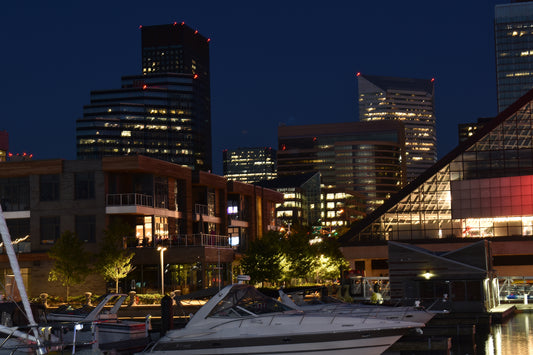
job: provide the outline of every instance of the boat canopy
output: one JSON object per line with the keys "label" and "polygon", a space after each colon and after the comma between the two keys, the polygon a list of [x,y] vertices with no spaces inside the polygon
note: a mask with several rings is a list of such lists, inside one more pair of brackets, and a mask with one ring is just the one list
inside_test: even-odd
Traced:
{"label": "boat canopy", "polygon": [[276,300],[261,293],[252,286],[244,284],[238,284],[233,286],[225,296],[216,304],[208,315],[208,317],[240,317],[254,315],[273,313],[277,313],[294,310],[291,308]]}

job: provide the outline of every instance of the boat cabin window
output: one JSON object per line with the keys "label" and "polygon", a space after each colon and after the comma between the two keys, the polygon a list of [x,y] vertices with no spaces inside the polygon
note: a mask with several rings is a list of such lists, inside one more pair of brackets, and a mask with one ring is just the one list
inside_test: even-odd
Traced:
{"label": "boat cabin window", "polygon": [[292,310],[291,308],[261,293],[254,288],[247,285],[235,285],[229,292],[213,309],[209,314],[208,317],[237,317],[252,316],[261,314],[276,313]]}

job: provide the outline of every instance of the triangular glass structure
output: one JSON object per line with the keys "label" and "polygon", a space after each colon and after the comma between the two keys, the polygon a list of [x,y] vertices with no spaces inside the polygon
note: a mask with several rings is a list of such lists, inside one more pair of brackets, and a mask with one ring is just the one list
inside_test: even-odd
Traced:
{"label": "triangular glass structure", "polygon": [[410,241],[450,238],[482,238],[512,236],[533,236],[533,89],[499,115],[490,121],[470,139],[461,144],[415,180],[399,192],[341,237],[341,243],[347,245],[364,240],[387,240]]}

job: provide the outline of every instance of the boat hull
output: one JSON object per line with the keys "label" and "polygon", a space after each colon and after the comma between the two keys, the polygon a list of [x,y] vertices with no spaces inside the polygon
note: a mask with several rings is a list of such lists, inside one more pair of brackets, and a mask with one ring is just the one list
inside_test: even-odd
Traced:
{"label": "boat hull", "polygon": [[167,344],[163,344],[154,352],[158,354],[174,354],[178,353],[184,355],[215,354],[311,354],[324,353],[338,355],[348,354],[351,355],[358,353],[368,355],[377,355],[381,354],[385,351],[401,337],[401,335],[391,335],[377,338],[363,339],[352,339],[315,341],[308,339],[302,342],[294,341],[288,344],[284,338],[272,339],[249,339],[245,341],[234,339],[227,343],[223,342],[213,342],[205,341],[196,343],[188,342]]}
{"label": "boat hull", "polygon": [[309,330],[299,335],[289,328],[284,331],[276,331],[266,328],[260,336],[251,333],[249,328],[234,328],[230,331],[219,331],[215,333],[200,330],[194,331],[185,331],[180,334],[174,333],[172,337],[162,338],[150,351],[159,354],[169,354],[173,353],[186,354],[294,354],[315,354],[323,352],[329,354],[350,354],[359,353],[367,355],[381,354],[395,342],[405,333],[405,329],[389,329],[366,331],[354,329],[343,332],[333,325],[331,331],[314,332]]}

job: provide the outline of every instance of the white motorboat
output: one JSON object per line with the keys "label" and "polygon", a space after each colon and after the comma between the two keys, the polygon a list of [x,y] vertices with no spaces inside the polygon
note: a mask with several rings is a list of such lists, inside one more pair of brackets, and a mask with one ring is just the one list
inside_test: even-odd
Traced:
{"label": "white motorboat", "polygon": [[371,317],[389,320],[394,320],[414,322],[426,324],[434,317],[435,313],[421,308],[406,306],[395,306],[371,305],[356,303],[348,303],[337,300],[330,302],[314,297],[310,300],[306,301],[302,295],[295,296],[291,297],[282,290],[279,290],[280,301],[292,308],[300,310],[309,313],[315,312],[326,313],[337,315],[361,317]]}
{"label": "white motorboat", "polygon": [[59,308],[55,311],[48,314],[47,319],[50,325],[55,325],[53,329],[59,329],[58,337],[66,344],[73,344],[77,346],[89,345],[94,349],[105,351],[131,352],[142,349],[149,343],[149,315],[145,322],[122,320],[118,319],[118,310],[129,295],[111,293],[101,297],[99,302],[95,307],[85,306],[78,308],[73,308],[69,306]]}
{"label": "white motorboat", "polygon": [[309,313],[295,310],[272,298],[262,294],[252,286],[244,284],[234,284],[224,288],[213,297],[194,315],[184,329],[170,330],[145,352],[160,354],[293,354],[315,354],[321,352],[329,354],[350,354],[359,353],[367,355],[381,354],[410,329],[424,327],[423,323],[396,321],[367,317],[355,317],[315,312]]}

